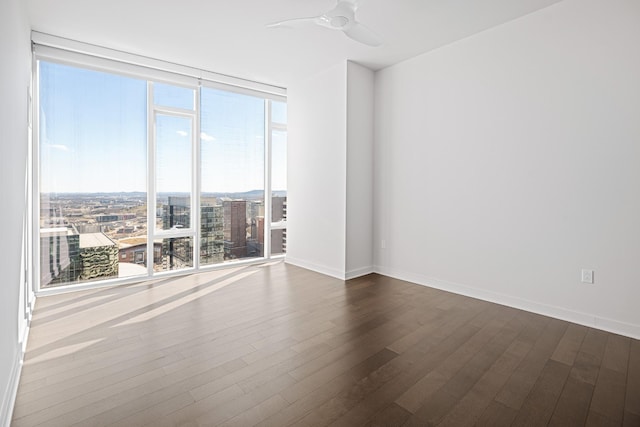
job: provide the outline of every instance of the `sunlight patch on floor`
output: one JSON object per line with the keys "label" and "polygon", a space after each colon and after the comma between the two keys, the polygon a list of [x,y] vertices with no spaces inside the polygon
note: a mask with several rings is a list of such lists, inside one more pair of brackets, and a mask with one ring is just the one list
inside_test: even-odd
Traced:
{"label": "sunlight patch on floor", "polygon": [[46,361],[55,359],[60,357],[67,356],[92,346],[95,344],[103,341],[103,339],[97,339],[95,340],[91,340],[84,342],[61,347],[55,349],[34,357],[27,360],[25,360],[25,364],[29,364],[38,363]]}
{"label": "sunlight patch on floor", "polygon": [[126,320],[114,326],[114,327],[123,326],[140,323],[154,318],[211,293],[234,283],[240,280],[255,274],[258,270],[252,270],[242,273],[240,273],[232,277],[198,291],[185,296],[177,300],[164,304],[161,306]]}

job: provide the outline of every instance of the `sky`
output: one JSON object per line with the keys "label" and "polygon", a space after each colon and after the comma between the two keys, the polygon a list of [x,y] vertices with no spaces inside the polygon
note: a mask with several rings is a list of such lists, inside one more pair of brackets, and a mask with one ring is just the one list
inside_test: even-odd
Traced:
{"label": "sky", "polygon": [[[117,192],[146,191],[147,170],[147,81],[47,62],[40,62],[40,189],[41,193],[60,192]],[[240,192],[264,188],[264,99],[203,87],[201,94],[201,134],[202,192]],[[171,116],[158,113],[156,117],[156,187],[158,192],[188,192],[191,186],[191,143],[193,132],[192,118]],[[194,90],[154,82],[154,104],[193,109]],[[272,139],[272,189],[286,190],[286,132],[274,131]],[[286,104],[273,102],[273,116],[276,121],[286,123]]]}

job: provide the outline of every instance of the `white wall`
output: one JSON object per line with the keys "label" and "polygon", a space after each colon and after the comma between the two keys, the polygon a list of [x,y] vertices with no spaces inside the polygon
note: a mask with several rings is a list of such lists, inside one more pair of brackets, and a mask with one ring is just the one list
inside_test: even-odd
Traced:
{"label": "white wall", "polygon": [[288,167],[287,228],[287,262],[298,265],[336,277],[344,278],[345,267],[346,171],[346,98],[346,61],[289,87],[287,95],[288,109]]}
{"label": "white wall", "polygon": [[346,184],[346,277],[351,278],[370,273],[373,269],[373,250],[372,246],[373,218],[372,212],[373,206],[373,130],[374,98],[374,72],[367,68],[352,62],[347,62],[347,155]]}
{"label": "white wall", "polygon": [[26,325],[24,320],[21,287],[23,263],[22,238],[25,195],[25,178],[28,137],[27,128],[27,91],[30,80],[30,28],[26,17],[25,2],[20,0],[3,0],[0,4],[0,92],[0,165],[0,181],[3,207],[0,211],[0,224],[2,224],[3,243],[0,247],[0,337],[0,410],[0,425],[8,425],[18,380],[21,355],[21,342]]}
{"label": "white wall", "polygon": [[373,271],[372,234],[373,226],[372,206],[373,202],[372,165],[373,157],[373,114],[374,72],[355,63],[344,61],[318,74],[291,85],[288,89],[288,202],[287,262],[342,279],[353,278]]}
{"label": "white wall", "polygon": [[[384,70],[376,74],[375,219],[375,259],[378,272],[579,322],[640,338],[640,281],[637,271],[640,260],[640,48],[640,2],[633,0],[566,0],[548,8]],[[580,284],[580,269],[595,269],[595,285]],[[387,249],[380,249],[380,240],[386,239]]]}

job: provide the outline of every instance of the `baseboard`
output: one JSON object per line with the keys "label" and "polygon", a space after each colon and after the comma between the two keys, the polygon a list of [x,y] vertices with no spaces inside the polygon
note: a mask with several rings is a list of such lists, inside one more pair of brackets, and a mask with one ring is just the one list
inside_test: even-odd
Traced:
{"label": "baseboard", "polygon": [[30,312],[24,329],[21,334],[20,348],[12,367],[9,381],[2,397],[2,401],[0,403],[0,427],[10,427],[14,407],[17,395],[23,362],[30,330],[31,315]]}
{"label": "baseboard", "polygon": [[11,371],[9,382],[4,392],[0,408],[0,426],[6,427],[10,427],[13,410],[17,394],[22,364],[22,353],[20,350],[16,355]]}
{"label": "baseboard", "polygon": [[560,307],[548,305],[512,296],[493,292],[429,277],[423,275],[375,265],[374,271],[379,274],[414,283],[420,285],[434,288],[486,301],[519,309],[598,329],[640,340],[640,325],[630,324],[589,314],[571,310]]}
{"label": "baseboard", "polygon": [[318,264],[299,259],[293,258],[287,254],[285,261],[285,263],[289,264],[310,270],[329,276],[342,280],[346,280],[345,273],[346,272],[342,271]]}
{"label": "baseboard", "polygon": [[374,267],[372,266],[368,266],[366,267],[360,268],[348,271],[345,275],[345,280],[355,279],[355,278],[363,276],[370,274],[374,272]]}
{"label": "baseboard", "polygon": [[626,323],[611,319],[604,318],[600,317],[595,317],[595,320],[593,328],[598,329],[605,331],[614,333],[628,337],[640,340],[640,326]]}

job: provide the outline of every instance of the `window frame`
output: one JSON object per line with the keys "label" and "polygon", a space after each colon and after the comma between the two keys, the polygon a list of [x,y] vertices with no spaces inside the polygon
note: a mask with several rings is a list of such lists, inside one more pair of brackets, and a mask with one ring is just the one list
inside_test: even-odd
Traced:
{"label": "window frame", "polygon": [[[107,49],[34,33],[31,38],[45,43],[34,45],[33,60],[34,64],[33,133],[31,148],[32,209],[31,228],[31,256],[33,260],[31,279],[35,294],[41,295],[127,284],[167,277],[261,263],[283,258],[284,254],[271,255],[271,192],[271,152],[272,132],[279,124],[271,123],[271,102],[286,102],[286,90],[280,88],[137,56]],[[147,209],[147,274],[136,276],[66,284],[42,289],[40,281],[40,91],[40,65],[41,61],[146,80],[147,84],[147,143],[146,147],[147,165],[146,177]],[[200,265],[201,220],[200,216],[201,188],[201,107],[200,103],[201,91],[204,87],[259,97],[264,100],[264,206],[265,210],[263,256],[258,258],[243,258],[214,264]],[[156,230],[155,218],[156,196],[155,123],[158,114],[191,118],[193,130],[191,152],[192,173],[191,190],[191,224],[188,229]],[[189,237],[193,239],[193,266],[189,268],[157,272],[153,269],[155,257],[155,239]],[[195,98],[193,111],[172,107],[153,105],[153,86],[155,82],[194,89]]]}

